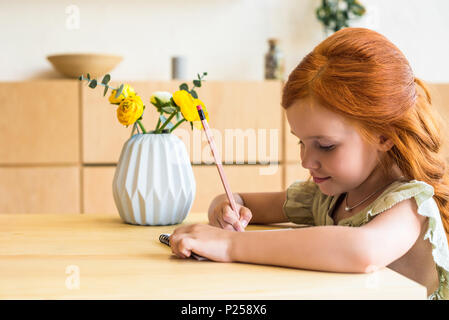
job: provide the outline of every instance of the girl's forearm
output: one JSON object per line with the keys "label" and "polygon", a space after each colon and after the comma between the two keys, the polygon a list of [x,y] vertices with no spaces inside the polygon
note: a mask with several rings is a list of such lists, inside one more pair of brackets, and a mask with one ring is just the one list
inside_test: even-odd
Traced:
{"label": "girl's forearm", "polygon": [[339,272],[369,272],[374,271],[375,267],[370,265],[363,243],[362,231],[358,228],[338,226],[318,226],[314,227],[274,231],[257,231],[235,232],[233,235],[230,255],[233,261],[261,264],[283,266],[304,269]]}

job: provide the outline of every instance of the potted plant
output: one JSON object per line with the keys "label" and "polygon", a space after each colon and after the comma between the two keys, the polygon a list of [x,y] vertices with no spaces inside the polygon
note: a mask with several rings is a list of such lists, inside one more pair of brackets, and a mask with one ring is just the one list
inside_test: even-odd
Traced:
{"label": "potted plant", "polygon": [[141,122],[145,107],[142,99],[129,84],[121,84],[116,88],[109,85],[111,78],[108,74],[104,76],[101,82],[91,78],[89,74],[79,77],[79,81],[86,81],[89,87],[94,89],[99,85],[104,86],[103,96],[111,89],[109,102],[117,106],[117,120],[126,127],[133,125],[131,136],[124,144],[114,175],[112,188],[114,200],[121,218],[127,223],[139,225],[168,225],[181,223],[185,218],[190,210],[194,200],[196,191],[196,185],[189,157],[185,146],[181,139],[172,133],[179,125],[186,121],[190,122],[191,128],[203,129],[196,107],[200,103],[208,120],[208,113],[203,102],[199,100],[195,88],[201,87],[203,79],[208,73],[204,73],[193,81],[193,86],[190,90],[186,83],[181,84],[178,91],[173,93],[167,92],[156,92],[152,94],[149,100],[159,113],[159,117],[154,130],[147,131]]}
{"label": "potted plant", "polygon": [[330,35],[333,32],[335,32],[345,27],[349,27],[349,21],[364,15],[366,11],[363,5],[356,0],[322,0],[321,6],[316,9],[316,15],[318,20],[322,22],[326,36]]}

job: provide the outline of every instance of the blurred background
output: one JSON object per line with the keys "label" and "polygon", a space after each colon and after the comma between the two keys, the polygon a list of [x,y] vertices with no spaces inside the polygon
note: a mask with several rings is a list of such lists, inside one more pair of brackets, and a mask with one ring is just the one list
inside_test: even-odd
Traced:
{"label": "blurred background", "polygon": [[[125,59],[111,73],[112,79],[170,79],[170,56],[184,56],[187,60],[189,78],[206,69],[211,80],[259,80],[264,78],[264,54],[268,49],[267,38],[277,38],[285,55],[285,70],[287,75],[308,52],[324,38],[323,26],[316,16],[316,10],[321,4],[321,0],[154,0],[80,0],[76,1],[24,0],[7,1],[0,0],[0,22],[3,31],[0,54],[0,81],[58,77],[44,57],[51,54],[71,52],[96,52],[122,55]],[[431,82],[443,82],[449,80],[449,65],[446,61],[449,54],[449,2],[445,0],[360,0],[367,12],[359,19],[351,22],[351,26],[360,26],[373,29],[385,35],[405,53],[418,77]]]}
{"label": "blurred background", "polygon": [[[68,68],[77,76],[68,77],[54,68],[47,58],[51,55],[80,53],[107,54],[122,57],[105,71],[111,74],[113,84],[130,83],[142,97],[147,107],[142,120],[146,128],[153,129],[159,117],[148,101],[154,91],[175,91],[183,81],[191,83],[197,73],[208,72],[206,80],[197,93],[209,110],[211,127],[217,140],[225,136],[226,130],[240,130],[239,137],[247,143],[239,154],[235,143],[229,148],[220,143],[222,158],[228,160],[224,167],[233,192],[268,192],[284,190],[296,180],[307,178],[308,172],[300,167],[298,142],[292,135],[280,102],[283,83],[290,72],[308,52],[338,28],[348,26],[370,28],[383,34],[399,47],[408,59],[416,76],[430,84],[435,106],[441,111],[443,122],[447,119],[449,99],[449,1],[445,0],[202,0],[127,0],[81,0],[73,1],[39,0],[0,1],[0,23],[2,32],[0,58],[0,213],[117,213],[112,194],[112,181],[122,147],[131,134],[131,128],[127,129],[117,122],[115,110],[102,95],[102,89],[92,90],[76,79],[82,70],[71,64]],[[206,212],[213,197],[225,191],[211,157],[207,139],[184,123],[174,133],[187,132],[186,148],[189,153],[197,185],[196,197],[191,211]],[[91,72],[107,58],[99,57],[86,68]],[[257,153],[248,152],[257,144]],[[260,132],[265,140],[260,144]]]}

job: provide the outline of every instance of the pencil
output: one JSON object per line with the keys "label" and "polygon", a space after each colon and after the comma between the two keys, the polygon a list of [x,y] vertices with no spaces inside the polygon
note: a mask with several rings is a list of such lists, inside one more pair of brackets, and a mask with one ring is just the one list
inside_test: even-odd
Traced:
{"label": "pencil", "polygon": [[[232,210],[236,213],[238,217],[240,216],[232,193],[223,169],[222,163],[219,154],[216,149],[212,134],[210,131],[204,112],[200,104],[197,108],[199,116],[203,126],[204,130],[214,158],[221,180],[225,190],[226,194],[231,206]],[[240,223],[239,221],[239,225],[241,228],[241,230],[244,230]]]}

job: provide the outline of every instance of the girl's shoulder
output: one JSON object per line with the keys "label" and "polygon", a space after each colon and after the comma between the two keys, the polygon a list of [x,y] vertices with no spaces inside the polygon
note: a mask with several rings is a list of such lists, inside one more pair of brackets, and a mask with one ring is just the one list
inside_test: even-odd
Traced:
{"label": "girl's shoulder", "polygon": [[368,222],[377,215],[391,208],[402,201],[414,198],[417,204],[419,213],[427,217],[440,217],[438,207],[433,199],[434,191],[432,186],[422,181],[414,180],[409,181],[395,181],[389,186],[373,201],[366,207],[348,219],[340,221],[352,226],[360,226]]}

